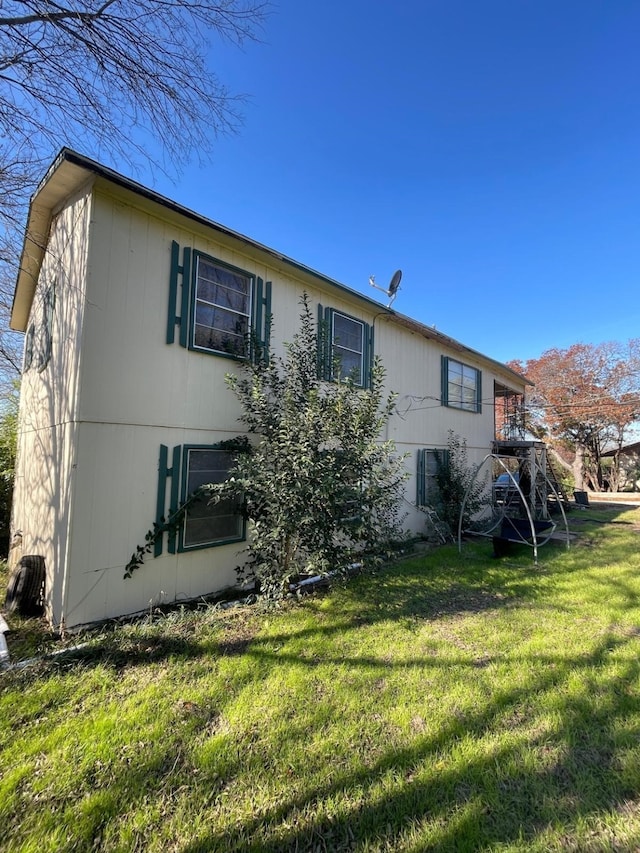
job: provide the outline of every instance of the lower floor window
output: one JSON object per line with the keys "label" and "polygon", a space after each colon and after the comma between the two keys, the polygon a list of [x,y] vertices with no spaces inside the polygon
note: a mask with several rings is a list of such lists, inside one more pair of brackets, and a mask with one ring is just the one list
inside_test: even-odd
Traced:
{"label": "lower floor window", "polygon": [[[238,500],[223,500],[216,503],[210,503],[210,494],[205,490],[188,506],[184,519],[181,540],[181,549],[189,549],[242,539],[244,535],[244,520],[240,512],[240,506]],[[209,447],[184,447],[182,501],[204,486],[224,482],[228,477],[234,458],[226,451]]]}
{"label": "lower floor window", "polygon": [[417,495],[416,500],[417,506],[428,506],[433,500],[438,491],[437,478],[440,468],[448,466],[449,462],[449,453],[447,449],[425,449],[418,450],[417,461]]}

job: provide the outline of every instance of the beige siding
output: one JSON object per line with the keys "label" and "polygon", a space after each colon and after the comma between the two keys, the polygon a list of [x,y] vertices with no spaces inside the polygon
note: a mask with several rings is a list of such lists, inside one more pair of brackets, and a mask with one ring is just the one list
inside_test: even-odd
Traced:
{"label": "beige siding", "polygon": [[82,423],[79,428],[77,460],[77,501],[74,509],[73,538],[69,561],[73,583],[69,585],[64,615],[68,625],[97,620],[144,609],[149,605],[189,599],[234,585],[240,544],[236,543],[184,554],[169,555],[165,546],[162,557],[148,556],[145,565],[136,571],[131,579],[123,579],[125,567],[137,544],[143,544],[145,535],[155,521],[158,480],[158,457],[161,443],[170,446],[197,443],[214,443],[222,437],[214,431],[200,432],[144,426]]}
{"label": "beige siding", "polygon": [[152,558],[128,580],[123,579],[126,563],[156,519],[159,445],[210,444],[232,437],[242,431],[238,421],[239,409],[234,396],[226,387],[225,375],[236,366],[235,361],[166,344],[171,245],[174,240],[265,278],[267,270],[201,236],[167,223],[146,211],[98,193],[94,201],[88,293],[85,309],[77,477],[79,498],[74,511],[73,540],[68,563],[71,578],[65,609],[65,622],[72,625],[145,609],[152,603],[173,602],[217,591],[235,584],[241,544],[236,543],[185,553]]}
{"label": "beige siding", "polygon": [[83,351],[81,419],[96,422],[123,423],[210,430],[213,424],[220,430],[236,434],[238,410],[233,396],[226,388],[224,376],[236,366],[233,360],[166,344],[171,245],[172,241],[204,251],[227,263],[234,264],[264,278],[266,270],[189,232],[167,224],[145,212],[99,195],[96,199],[93,228],[95,237],[90,262],[90,297],[87,302]]}
{"label": "beige siding", "polygon": [[[314,316],[319,302],[375,326],[375,351],[382,357],[387,373],[387,388],[398,394],[397,412],[388,425],[387,435],[407,457],[406,526],[416,534],[422,531],[425,517],[415,508],[417,452],[422,447],[446,447],[449,429],[467,440],[470,461],[479,461],[488,451],[493,435],[493,407],[487,404],[480,415],[440,406],[441,355],[460,356],[375,314],[371,307],[343,292],[315,287],[258,259],[235,252],[214,233],[188,229],[166,222],[149,212],[98,194],[93,217],[96,236],[90,262],[90,295],[86,308],[81,410],[83,423],[79,453],[78,492],[88,497],[75,513],[71,570],[93,575],[75,588],[92,590],[90,614],[81,594],[76,604],[70,600],[68,620],[85,621],[119,613],[125,601],[128,610],[142,610],[152,601],[170,601],[218,590],[234,582],[239,545],[228,545],[187,554],[153,558],[128,581],[121,580],[126,560],[154,521],[159,444],[210,443],[240,433],[238,404],[223,377],[237,365],[231,360],[165,343],[171,244],[173,240],[272,282],[273,348],[278,355],[299,326],[301,293],[307,291]],[[493,395],[493,376],[484,369],[483,386],[486,400]]]}
{"label": "beige siding", "polygon": [[56,280],[51,359],[41,372],[35,364],[22,377],[17,467],[12,522],[13,530],[23,532],[22,553],[44,555],[47,572],[47,612],[56,625],[61,620],[69,541],[69,531],[74,494],[73,485],[81,326],[86,274],[91,196],[87,190],[70,201],[52,222],[49,246],[41,269],[30,319],[37,330],[35,349],[43,328],[43,298],[48,285]]}

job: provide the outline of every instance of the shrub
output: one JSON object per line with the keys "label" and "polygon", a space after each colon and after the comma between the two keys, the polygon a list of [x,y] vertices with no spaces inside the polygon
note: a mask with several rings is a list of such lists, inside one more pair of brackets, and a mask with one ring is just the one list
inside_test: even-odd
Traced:
{"label": "shrub", "polygon": [[476,466],[469,466],[466,441],[449,429],[446,451],[440,452],[436,451],[436,460],[435,489],[428,501],[431,519],[429,523],[436,528],[438,536],[447,540],[454,540],[457,536],[461,510],[465,495],[467,495],[462,522],[463,529],[470,529],[473,525],[474,517],[486,510],[489,500],[485,479],[476,479]]}

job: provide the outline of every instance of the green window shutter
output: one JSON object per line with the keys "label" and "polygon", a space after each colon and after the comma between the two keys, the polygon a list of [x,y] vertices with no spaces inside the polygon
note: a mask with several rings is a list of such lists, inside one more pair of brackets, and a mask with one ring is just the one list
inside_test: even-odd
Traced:
{"label": "green window shutter", "polygon": [[[177,510],[178,506],[180,471],[181,446],[174,447],[172,453],[172,465],[168,468],[168,447],[161,443],[158,468],[158,480],[156,514],[156,525],[160,527],[166,523],[167,518],[171,517]],[[168,532],[168,552],[176,554],[176,530],[173,526]],[[164,533],[157,537],[154,543],[154,557],[160,556],[163,548]],[[168,513],[166,509],[167,479],[171,479],[170,502]]]}
{"label": "green window shutter", "polygon": [[441,405],[448,406],[448,375],[449,371],[448,366],[449,360],[447,356],[441,355]]}
{"label": "green window shutter", "polygon": [[372,376],[374,361],[374,328],[366,323],[364,328],[363,355],[363,371],[362,384],[364,388],[372,388]]}
{"label": "green window shutter", "polygon": [[[192,285],[191,276],[191,248],[184,247],[182,263],[180,265],[180,245],[174,240],[171,247],[170,277],[169,286],[169,299],[166,334],[166,344],[173,344],[175,340],[175,327],[180,326],[179,344],[186,348],[188,344],[189,326],[189,309]],[[182,288],[180,299],[180,316],[177,315],[178,305],[178,289],[179,277]]]}
{"label": "green window shutter", "polygon": [[477,379],[476,388],[477,396],[477,400],[476,411],[481,414],[482,410],[482,372],[479,370],[477,370],[476,375]]}
{"label": "green window shutter", "polygon": [[26,373],[31,368],[33,361],[35,334],[35,326],[33,322],[29,326],[25,338],[25,347],[23,365],[23,373]]}
{"label": "green window shutter", "polygon": [[419,449],[417,452],[417,489],[416,502],[417,506],[425,506],[426,502],[426,455],[427,451],[424,449]]}
{"label": "green window shutter", "polygon": [[253,289],[253,297],[252,301],[253,307],[251,329],[251,338],[249,342],[249,354],[251,361],[255,363],[260,360],[264,345],[263,336],[264,283],[261,277],[254,278]]}
{"label": "green window shutter", "polygon": [[318,302],[317,311],[317,372],[318,378],[324,378],[325,349],[326,341],[325,342],[326,335],[324,327],[324,310],[322,305]]}
{"label": "green window shutter", "polygon": [[260,341],[262,337],[262,319],[264,304],[264,298],[263,294],[264,288],[264,280],[260,277],[254,278],[253,299],[252,329]]}
{"label": "green window shutter", "polygon": [[265,357],[267,361],[269,360],[271,328],[272,324],[272,281],[266,281],[265,285],[264,308],[265,306],[264,319],[264,327],[263,338]]}
{"label": "green window shutter", "polygon": [[325,308],[324,316],[325,330],[325,351],[324,378],[329,381],[333,380],[334,370],[333,345],[333,320],[334,310],[331,308]]}
{"label": "green window shutter", "polygon": [[166,339],[166,344],[173,344],[175,339],[175,326],[179,323],[179,319],[176,315],[177,307],[178,272],[179,260],[179,244],[173,240],[171,248],[170,275],[169,286],[169,300],[167,320]]}
{"label": "green window shutter", "polygon": [[254,281],[253,293],[252,330],[250,345],[250,359],[255,362],[260,359],[268,362],[269,356],[271,321],[271,301],[272,283],[268,281],[264,282],[262,278],[258,277]]}
{"label": "green window shutter", "polygon": [[[158,477],[157,498],[155,523],[158,527],[164,525],[165,519],[166,482],[168,475],[167,460],[168,462],[168,446],[161,444],[160,451],[158,469]],[[162,552],[164,534],[156,537],[154,544],[154,557],[158,557]]]}
{"label": "green window shutter", "polygon": [[317,345],[318,377],[331,382],[333,375],[332,352],[332,327],[333,309],[318,304],[317,337]]}

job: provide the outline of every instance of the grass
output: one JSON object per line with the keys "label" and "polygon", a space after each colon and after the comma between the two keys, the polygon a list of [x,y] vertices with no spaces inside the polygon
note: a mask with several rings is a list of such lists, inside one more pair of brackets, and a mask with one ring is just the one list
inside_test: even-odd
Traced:
{"label": "grass", "polygon": [[[0,849],[10,851],[372,851],[627,851],[640,849],[640,587],[638,547],[640,511],[613,507],[571,515],[580,538],[570,550],[546,545],[535,568],[526,548],[496,562],[486,542],[465,546],[462,556],[449,546],[276,612],[256,608],[184,610],[75,637],[87,645],[60,657],[0,675]],[[20,642],[26,657],[37,647],[37,624],[18,623],[8,638],[13,660]],[[43,637],[39,647],[51,648],[52,637]]]}

